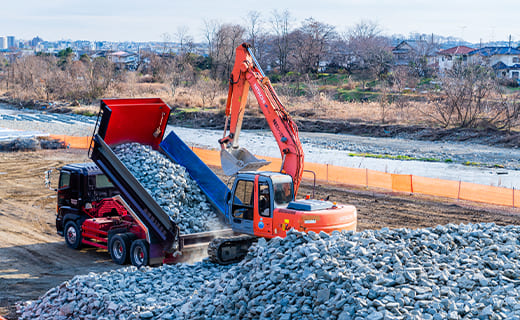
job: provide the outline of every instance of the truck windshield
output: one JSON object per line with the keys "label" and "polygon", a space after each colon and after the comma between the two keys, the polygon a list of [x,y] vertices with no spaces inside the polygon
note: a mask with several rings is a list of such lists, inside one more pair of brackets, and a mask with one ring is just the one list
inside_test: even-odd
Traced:
{"label": "truck windshield", "polygon": [[107,188],[112,188],[114,187],[112,183],[109,180],[106,175],[102,174],[98,174],[100,175],[96,175],[96,189]]}
{"label": "truck windshield", "polygon": [[274,200],[277,208],[278,207],[286,207],[293,199],[293,186],[291,182],[279,182],[273,184],[274,192]]}

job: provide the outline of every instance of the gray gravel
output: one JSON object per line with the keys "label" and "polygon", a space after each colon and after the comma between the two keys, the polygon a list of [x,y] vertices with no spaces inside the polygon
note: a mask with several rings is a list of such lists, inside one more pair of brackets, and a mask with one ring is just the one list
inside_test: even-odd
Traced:
{"label": "gray gravel", "polygon": [[178,225],[182,234],[215,230],[225,228],[220,222],[216,212],[198,186],[185,170],[185,168],[170,161],[162,154],[154,150],[149,146],[141,145],[137,143],[130,143],[117,146],[113,149],[117,156],[162,208]]}
{"label": "gray gravel", "polygon": [[206,285],[192,300],[206,303],[192,303],[187,318],[199,318],[226,319],[236,317],[242,319],[259,318],[314,319],[520,319],[520,265],[519,244],[520,226],[499,227],[492,224],[473,225],[450,225],[418,230],[401,229],[397,230],[366,231],[358,233],[306,234],[294,232],[285,239],[275,239],[268,243],[261,240],[250,252],[246,259],[222,277]]}
{"label": "gray gravel", "polygon": [[149,319],[153,318],[172,319],[182,318],[182,307],[192,295],[204,285],[225,273],[229,266],[220,266],[204,261],[191,265],[181,264],[164,266],[155,268],[144,267],[139,269],[132,266],[103,273],[93,273],[77,276],[48,291],[38,300],[28,302],[18,306],[21,319],[135,319]]}
{"label": "gray gravel", "polygon": [[5,141],[0,140],[0,152],[26,151],[34,151],[42,149],[61,149],[66,148],[65,144],[62,142],[48,138],[39,137],[37,138],[17,138]]}
{"label": "gray gravel", "polygon": [[246,258],[237,265],[227,268],[203,262],[190,266],[181,264],[154,269],[145,268],[141,271],[131,267],[108,273],[79,276],[48,292],[38,300],[21,306],[22,319],[41,318],[83,318],[159,319],[454,319],[520,319],[520,266],[519,243],[520,226],[503,227],[492,224],[465,225],[449,225],[417,230],[406,229],[353,232],[334,232],[330,235],[325,234],[289,232],[286,239],[276,238],[268,242],[262,239],[251,248]]}

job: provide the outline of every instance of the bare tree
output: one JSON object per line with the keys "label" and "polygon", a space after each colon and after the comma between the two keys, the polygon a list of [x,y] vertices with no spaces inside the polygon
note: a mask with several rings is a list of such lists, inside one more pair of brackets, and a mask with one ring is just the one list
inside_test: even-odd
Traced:
{"label": "bare tree", "polygon": [[210,68],[211,77],[215,78],[217,75],[217,66],[218,66],[217,62],[218,58],[221,54],[220,50],[220,46],[217,46],[217,35],[218,31],[221,27],[221,23],[215,20],[204,20],[204,36],[207,43]]}
{"label": "bare tree", "polygon": [[493,123],[501,117],[503,110],[497,106],[494,98],[497,88],[493,70],[480,64],[466,64],[458,63],[441,78],[442,84],[442,91],[440,95],[436,94],[430,99],[434,111],[425,113],[442,126],[447,127],[451,125],[464,128],[478,126],[483,119],[489,123]]}
{"label": "bare tree", "polygon": [[262,31],[262,23],[261,16],[260,12],[256,11],[249,11],[246,17],[246,24],[247,40],[251,45],[253,49],[255,56],[259,55],[257,52],[258,38]]}
{"label": "bare tree", "polygon": [[[371,78],[377,78],[382,79],[391,68],[393,56],[390,50],[389,39],[383,36],[380,28],[377,23],[369,21],[361,21],[349,30],[345,35],[345,39],[348,45],[348,49],[350,57],[349,59],[353,69],[358,70],[367,80]],[[365,80],[362,85],[365,86]]]}
{"label": "bare tree", "polygon": [[408,65],[411,74],[420,77],[430,77],[434,75],[435,71],[430,60],[431,58],[439,48],[439,44],[433,34],[430,36],[422,34],[411,34],[410,37],[411,41],[408,42],[413,43],[412,51],[411,49],[408,57],[409,61]]}
{"label": "bare tree", "polygon": [[210,57],[211,61],[211,77],[217,79],[227,79],[232,69],[234,61],[235,48],[244,41],[245,30],[243,26],[232,24],[222,24],[211,38],[212,48]]}
{"label": "bare tree", "polygon": [[194,48],[194,41],[193,37],[189,34],[189,28],[186,26],[179,26],[176,31],[175,36],[176,39],[179,44],[179,50],[178,54],[181,55],[185,56],[191,54]]}
{"label": "bare tree", "polygon": [[180,55],[169,57],[163,59],[164,74],[162,77],[163,82],[167,84],[170,90],[171,97],[175,97],[176,92],[178,88],[193,84],[195,77],[194,73],[194,69],[191,63],[185,59]]}
{"label": "bare tree", "polygon": [[201,98],[202,102],[202,108],[213,105],[215,99],[221,90],[219,81],[218,81],[207,76],[203,75],[199,79],[196,84],[196,88]]}
{"label": "bare tree", "polygon": [[290,48],[289,39],[289,35],[291,27],[291,22],[292,18],[288,10],[281,12],[274,10],[270,21],[271,23],[272,30],[274,34],[274,39],[276,50],[277,59],[276,63],[279,68],[281,73],[284,74],[288,71],[288,59]]}
{"label": "bare tree", "polygon": [[520,94],[511,95],[507,95],[501,92],[498,102],[499,107],[503,113],[503,117],[497,120],[497,124],[500,129],[504,129],[510,132],[512,128],[518,127],[520,124]]}
{"label": "bare tree", "polygon": [[85,84],[87,89],[86,96],[87,99],[94,100],[104,95],[106,91],[109,87],[115,73],[115,68],[114,64],[105,58],[96,58],[86,63]]}
{"label": "bare tree", "polygon": [[171,34],[167,33],[162,33],[161,36],[163,43],[163,54],[171,54],[171,44],[172,38]]}
{"label": "bare tree", "polygon": [[378,98],[379,100],[379,104],[381,112],[381,123],[384,124],[387,122],[387,115],[391,106],[389,102],[388,87],[386,81],[382,81],[381,86],[381,93]]}
{"label": "bare tree", "polygon": [[297,70],[302,73],[315,73],[319,71],[320,64],[324,59],[329,48],[331,42],[336,36],[335,27],[315,20],[310,18],[305,20],[301,27],[291,34],[295,44],[292,57],[293,56]]}

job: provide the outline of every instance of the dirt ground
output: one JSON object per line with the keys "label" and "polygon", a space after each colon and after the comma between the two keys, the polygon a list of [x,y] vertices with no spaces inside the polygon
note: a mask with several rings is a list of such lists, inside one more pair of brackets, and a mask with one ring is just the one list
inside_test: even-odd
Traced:
{"label": "dirt ground", "polygon": [[[68,248],[61,237],[56,234],[54,224],[56,205],[55,193],[44,186],[44,170],[70,163],[87,161],[86,150],[45,150],[34,152],[0,153],[0,314],[10,319],[16,319],[15,302],[36,299],[53,287],[80,274],[105,271],[118,268],[111,260],[107,253],[97,249],[84,249],[77,251]],[[417,228],[449,223],[494,222],[501,225],[512,224],[520,224],[520,210],[508,208],[487,206],[473,203],[407,195],[376,192],[372,190],[356,189],[339,186],[330,186],[318,185],[315,190],[317,199],[329,195],[331,200],[355,205],[358,210],[358,230],[402,227]],[[298,195],[312,194],[312,185],[303,184]]]}

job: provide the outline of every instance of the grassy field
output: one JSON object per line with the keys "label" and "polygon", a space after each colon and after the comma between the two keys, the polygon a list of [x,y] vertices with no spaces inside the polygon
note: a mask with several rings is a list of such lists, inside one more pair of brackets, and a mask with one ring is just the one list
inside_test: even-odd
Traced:
{"label": "grassy field", "polygon": [[[376,124],[394,124],[406,126],[418,126],[435,127],[439,125],[432,116],[436,113],[435,105],[430,102],[429,95],[437,90],[435,82],[430,79],[424,79],[418,82],[413,89],[409,88],[383,87],[378,81],[367,81],[353,80],[352,76],[344,74],[318,74],[314,79],[283,81],[274,82],[273,85],[285,107],[294,118],[306,118]],[[227,86],[203,88],[195,86],[187,87],[179,86],[174,88],[162,83],[141,82],[135,77],[131,77],[124,81],[111,85],[104,98],[121,98],[160,97],[178,112],[224,112],[227,98]],[[98,104],[86,105],[73,100],[73,112],[88,115],[97,115]],[[249,94],[246,114],[257,116],[261,116],[261,112],[253,95]],[[507,91],[508,95],[516,95],[520,92],[519,88],[514,88]]]}

